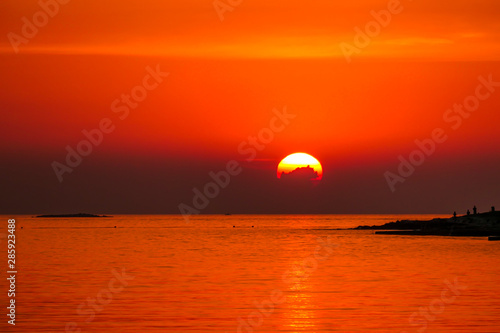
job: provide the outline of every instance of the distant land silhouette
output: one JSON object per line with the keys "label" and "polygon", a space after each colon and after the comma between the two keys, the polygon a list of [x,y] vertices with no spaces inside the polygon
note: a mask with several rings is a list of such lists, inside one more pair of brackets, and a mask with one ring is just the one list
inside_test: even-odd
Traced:
{"label": "distant land silhouette", "polygon": [[471,237],[478,236],[491,236],[489,240],[500,240],[500,212],[495,211],[493,206],[491,212],[480,213],[470,214],[458,216],[454,213],[454,216],[449,218],[436,218],[428,221],[412,220],[404,220],[392,222],[377,226],[359,226],[353,229],[362,230],[381,230],[374,233],[378,234],[401,235],[429,235],[452,236],[467,236]]}
{"label": "distant land silhouette", "polygon": [[99,215],[84,213],[79,213],[77,214],[61,214],[45,215],[41,215],[35,216],[38,218],[102,218],[111,217],[113,216]]}
{"label": "distant land silhouette", "polygon": [[287,173],[283,172],[280,179],[287,182],[302,183],[307,183],[313,181],[318,180],[319,176],[317,172],[312,168],[308,165],[307,167],[299,167],[292,171]]}

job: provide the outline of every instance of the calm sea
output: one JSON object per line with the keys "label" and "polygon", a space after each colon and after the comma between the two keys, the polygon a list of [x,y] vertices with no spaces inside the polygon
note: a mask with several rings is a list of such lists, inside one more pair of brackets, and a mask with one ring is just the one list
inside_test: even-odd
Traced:
{"label": "calm sea", "polygon": [[0,301],[3,311],[0,331],[5,332],[460,332],[500,332],[500,242],[488,242],[485,238],[425,237],[376,235],[371,231],[345,231],[332,229],[378,224],[405,218],[429,219],[429,216],[345,215],[295,216],[291,215],[257,216],[245,215],[192,217],[188,224],[181,216],[144,215],[140,216],[117,216],[105,219],[37,219],[30,216],[16,216],[16,326],[8,325],[7,242],[7,216],[2,217],[4,225],[0,231],[0,241],[5,263],[0,284]]}

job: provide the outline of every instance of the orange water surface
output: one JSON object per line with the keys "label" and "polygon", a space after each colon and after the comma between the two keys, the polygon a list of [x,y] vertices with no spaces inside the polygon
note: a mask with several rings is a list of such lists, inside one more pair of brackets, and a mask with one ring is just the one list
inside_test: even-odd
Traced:
{"label": "orange water surface", "polygon": [[489,242],[483,237],[423,237],[376,235],[371,231],[333,230],[361,225],[381,224],[403,218],[429,218],[429,216],[343,215],[302,216],[286,215],[259,216],[245,215],[220,216],[212,215],[191,217],[189,222],[176,215],[142,215],[95,219],[42,219],[29,216],[4,216],[5,227],[0,230],[2,248],[6,249],[7,219],[16,217],[17,274],[16,287],[16,326],[8,325],[6,268],[0,281],[2,317],[0,332],[399,332],[500,332],[500,242]]}

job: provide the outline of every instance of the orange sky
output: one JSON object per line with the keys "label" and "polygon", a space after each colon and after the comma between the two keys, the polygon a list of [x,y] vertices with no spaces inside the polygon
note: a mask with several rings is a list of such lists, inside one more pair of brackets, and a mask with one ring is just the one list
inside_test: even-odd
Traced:
{"label": "orange sky", "polygon": [[[362,28],[373,19],[369,12],[386,10],[390,1],[364,0],[353,2],[340,2],[320,0],[310,4],[303,1],[245,1],[224,14],[224,22],[220,21],[212,1],[191,0],[177,1],[106,1],[88,0],[71,2],[60,6],[59,11],[22,50],[26,53],[58,53],[159,55],[189,57],[341,57],[339,42],[352,42],[356,25]],[[500,32],[498,0],[467,1],[400,0],[400,13],[392,15],[392,20],[363,52],[363,56],[424,58],[454,60],[498,60],[500,49],[497,42]],[[30,18],[41,9],[37,1],[20,1],[8,0],[2,2],[2,20],[0,27],[3,36],[10,32],[21,33],[23,15]],[[2,52],[8,53],[13,50],[4,38],[0,44]]]}
{"label": "orange sky", "polygon": [[[161,164],[176,160],[170,172],[190,185],[179,184],[163,200],[138,206],[137,210],[163,212],[161,204],[168,200],[167,212],[174,211],[179,197],[188,198],[192,187],[205,181],[203,177],[230,159],[244,159],[238,152],[238,145],[270,124],[274,109],[286,108],[297,117],[257,156],[261,160],[244,166],[251,172],[241,178],[241,185],[251,183],[251,173],[263,169],[275,175],[274,162],[292,152],[303,151],[316,156],[323,164],[325,181],[333,187],[340,186],[338,175],[364,167],[361,188],[389,193],[378,202],[392,201],[382,172],[397,167],[399,154],[407,155],[415,148],[414,140],[427,138],[435,127],[447,128],[450,139],[440,147],[439,154],[423,166],[420,175],[431,172],[427,180],[431,185],[439,175],[451,174],[461,177],[477,172],[485,176],[497,174],[492,154],[500,144],[497,126],[500,120],[500,90],[481,103],[480,108],[455,132],[442,120],[445,111],[474,92],[480,75],[500,81],[500,6],[498,1],[401,1],[399,13],[347,63],[339,45],[344,42],[354,45],[355,27],[364,28],[373,18],[370,12],[386,10],[389,2],[369,0],[352,2],[316,1],[312,4],[301,1],[245,1],[226,13],[222,22],[210,1],[74,1],[59,6],[59,12],[15,53],[9,41],[10,33],[22,35],[23,17],[31,19],[40,9],[38,2],[6,0],[1,3],[0,40],[0,106],[2,113],[0,154],[14,160],[9,184],[18,194],[11,204],[22,211],[24,193],[31,191],[15,184],[27,182],[26,174],[40,174],[36,181],[40,196],[47,192],[56,193],[47,201],[56,208],[57,201],[75,194],[78,186],[61,189],[50,166],[53,160],[64,161],[66,145],[75,146],[82,138],[82,130],[95,128],[103,118],[110,118],[116,127],[73,174],[67,176],[78,184],[102,178],[125,159],[143,174],[151,174],[151,161]],[[143,82],[147,66],[170,73],[125,120],[121,120],[111,107],[113,101]],[[414,197],[422,197],[421,182],[418,176],[404,184]],[[463,155],[480,162],[456,166]],[[394,212],[393,204],[380,204],[388,211]],[[500,199],[500,193],[488,190],[490,196]],[[198,160],[197,168],[191,170],[192,160]],[[423,211],[424,202],[414,212]],[[227,205],[221,200],[215,207]],[[317,211],[325,212],[330,204]],[[200,175],[197,183],[193,173]]]}

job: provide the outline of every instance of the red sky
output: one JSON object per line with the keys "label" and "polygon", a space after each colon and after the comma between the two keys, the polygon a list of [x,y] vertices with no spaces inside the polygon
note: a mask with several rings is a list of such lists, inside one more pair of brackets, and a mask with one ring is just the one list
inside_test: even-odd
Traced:
{"label": "red sky", "polygon": [[[72,1],[59,7],[59,12],[15,53],[8,37],[22,35],[23,17],[30,19],[41,9],[37,1],[5,1],[0,6],[2,17],[0,24],[0,109],[2,113],[0,152],[2,157],[2,213],[21,213],[89,211],[136,213],[176,213],[179,202],[191,203],[193,187],[201,188],[210,180],[208,172],[222,170],[231,158],[242,162],[243,170],[203,212],[352,212],[356,213],[429,212],[444,213],[475,204],[486,209],[500,201],[498,166],[500,86],[455,130],[443,118],[445,111],[474,93],[481,75],[500,82],[499,6],[497,1],[401,1],[399,14],[393,14],[390,22],[348,63],[341,52],[340,43],[354,44],[355,26],[363,29],[373,18],[370,13],[388,9],[388,1],[359,1],[354,4],[317,1],[313,4],[296,1],[244,1],[220,19],[211,1],[184,1],[175,3],[162,1]],[[311,202],[284,194],[275,177],[275,167],[282,157],[300,150],[312,154],[324,164],[324,179],[311,195]],[[443,128],[449,137],[393,194],[384,177],[386,171],[397,172],[399,155],[407,156],[416,148],[414,141],[429,138],[434,128]],[[103,118],[110,118],[115,128],[60,184],[51,166],[52,161],[64,162],[67,146],[75,147],[84,137],[81,131],[95,129]],[[274,110],[285,108],[297,117],[264,148],[250,164],[238,151],[239,144],[269,125]],[[170,74],[123,120],[110,108],[113,101],[143,82],[148,66]]]}

